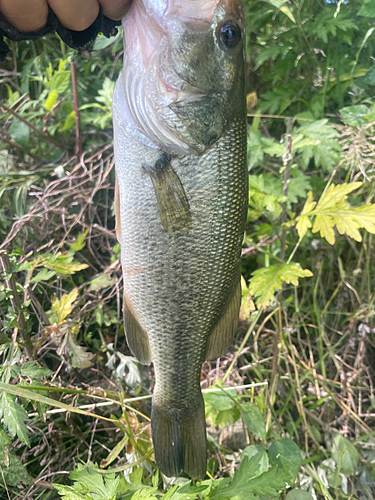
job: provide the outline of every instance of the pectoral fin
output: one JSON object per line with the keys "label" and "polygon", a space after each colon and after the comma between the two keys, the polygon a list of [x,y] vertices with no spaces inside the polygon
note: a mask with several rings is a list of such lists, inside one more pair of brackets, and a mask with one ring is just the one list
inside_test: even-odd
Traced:
{"label": "pectoral fin", "polygon": [[152,181],[156,195],[161,222],[167,234],[172,235],[177,232],[191,228],[191,217],[189,203],[183,186],[177,174],[171,165],[171,158],[168,154],[163,153],[160,159],[152,166],[145,164],[144,168]]}
{"label": "pectoral fin", "polygon": [[210,360],[215,359],[225,354],[232,341],[234,333],[237,327],[239,318],[239,311],[241,303],[241,284],[239,282],[231,299],[228,303],[227,307],[211,334],[207,342],[205,359]]}
{"label": "pectoral fin", "polygon": [[121,224],[120,207],[120,195],[117,175],[116,173],[115,180],[115,194],[114,199],[115,221],[115,229],[117,238],[120,243],[122,242]]}
{"label": "pectoral fin", "polygon": [[128,345],[133,354],[138,360],[142,364],[150,365],[151,361],[151,354],[149,342],[148,337],[146,333],[142,328],[135,317],[131,309],[128,305],[125,298],[124,303],[124,324],[126,337]]}

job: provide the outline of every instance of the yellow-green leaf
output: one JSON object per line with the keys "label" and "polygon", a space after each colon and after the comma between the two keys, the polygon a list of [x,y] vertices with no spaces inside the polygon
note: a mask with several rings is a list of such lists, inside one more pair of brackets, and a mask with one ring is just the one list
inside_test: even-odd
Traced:
{"label": "yellow-green leaf", "polygon": [[362,186],[362,182],[355,182],[348,184],[346,183],[338,185],[331,184],[325,193],[321,197],[316,207],[315,211],[320,212],[334,208],[337,204],[341,204],[346,199],[348,194]]}
{"label": "yellow-green leaf", "polygon": [[56,297],[52,298],[52,308],[56,311],[58,318],[58,323],[61,323],[70,313],[72,309],[72,305],[76,299],[78,295],[78,288],[74,288],[69,294],[64,294],[60,300]]}
{"label": "yellow-green leaf", "polygon": [[44,106],[47,111],[51,111],[56,102],[58,97],[58,93],[56,89],[53,89],[50,93],[44,105]]}
{"label": "yellow-green leaf", "polygon": [[335,242],[335,238],[334,227],[341,235],[345,234],[359,242],[363,240],[358,229],[363,228],[375,235],[375,204],[369,204],[356,207],[351,207],[347,201],[347,195],[362,186],[362,182],[355,182],[349,184],[345,183],[340,185],[333,185],[332,183],[322,196],[316,205],[312,200],[312,193],[308,192],[308,197],[304,208],[297,220],[296,226],[300,239],[304,236],[308,228],[312,227],[310,219],[315,216],[312,232],[315,233],[319,232],[321,237],[326,239],[332,246]]}
{"label": "yellow-green leaf", "polygon": [[258,270],[253,273],[253,278],[250,280],[249,289],[250,294],[258,298],[256,301],[258,306],[267,307],[273,298],[275,291],[281,289],[283,282],[297,286],[298,284],[298,278],[312,276],[312,272],[307,269],[302,269],[299,264],[295,263],[286,264],[286,263],[272,265],[267,268],[263,268]]}
{"label": "yellow-green leaf", "polygon": [[308,193],[306,202],[301,214],[297,219],[297,223],[296,228],[298,232],[299,238],[303,238],[306,233],[308,229],[312,227],[312,225],[308,216],[316,206],[316,202],[313,201],[313,195],[311,191]]}

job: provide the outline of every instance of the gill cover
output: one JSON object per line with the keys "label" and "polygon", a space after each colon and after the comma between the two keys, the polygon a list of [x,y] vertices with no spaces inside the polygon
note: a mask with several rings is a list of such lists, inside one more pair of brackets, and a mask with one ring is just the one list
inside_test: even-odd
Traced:
{"label": "gill cover", "polygon": [[123,90],[130,114],[135,126],[148,140],[169,153],[186,154],[201,154],[221,137],[233,117],[238,115],[243,103],[238,101],[235,90],[244,79],[243,71],[245,14],[241,3],[237,0],[135,0],[123,22],[126,51],[122,76]]}

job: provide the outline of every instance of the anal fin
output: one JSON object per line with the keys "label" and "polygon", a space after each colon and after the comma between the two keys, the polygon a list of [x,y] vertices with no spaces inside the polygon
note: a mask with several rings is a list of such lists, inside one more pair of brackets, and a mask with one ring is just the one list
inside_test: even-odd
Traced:
{"label": "anal fin", "polygon": [[129,308],[125,298],[124,303],[124,324],[126,337],[128,345],[133,354],[138,360],[142,364],[150,365],[151,361],[151,354],[149,342],[147,334],[139,324],[130,308]]}
{"label": "anal fin", "polygon": [[225,310],[209,337],[207,342],[205,358],[207,360],[215,359],[225,354],[232,341],[234,333],[237,327],[239,319],[239,311],[241,303],[241,283],[239,282],[235,289],[234,293],[229,301]]}
{"label": "anal fin", "polygon": [[191,225],[191,217],[189,203],[183,186],[177,174],[171,164],[171,157],[165,153],[162,153],[161,157],[153,166],[146,164],[142,166],[149,176],[153,184],[157,200],[160,217],[163,227],[167,234],[171,235],[177,232],[190,229]]}

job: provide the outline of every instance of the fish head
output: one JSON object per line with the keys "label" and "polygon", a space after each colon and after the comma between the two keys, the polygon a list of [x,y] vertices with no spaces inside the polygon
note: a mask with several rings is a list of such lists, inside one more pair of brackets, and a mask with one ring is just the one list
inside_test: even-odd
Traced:
{"label": "fish head", "polygon": [[189,154],[201,154],[220,138],[234,119],[245,114],[245,13],[242,0],[135,0],[123,22],[126,53],[124,60],[123,81],[127,102],[136,126],[152,141],[172,153]]}

